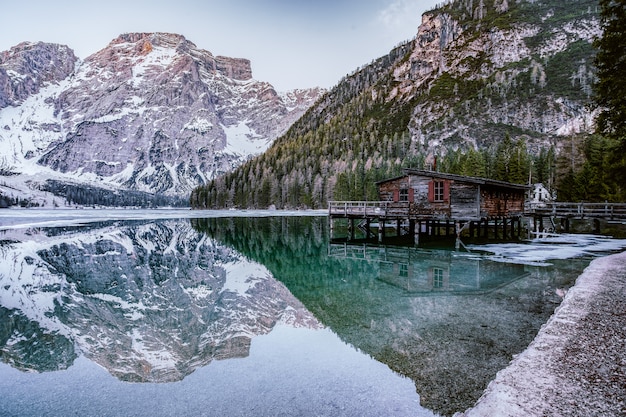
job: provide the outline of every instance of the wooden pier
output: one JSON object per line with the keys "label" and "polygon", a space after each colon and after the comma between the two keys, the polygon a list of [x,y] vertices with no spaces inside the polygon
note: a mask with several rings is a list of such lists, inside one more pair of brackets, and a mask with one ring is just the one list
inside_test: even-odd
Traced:
{"label": "wooden pier", "polygon": [[430,210],[421,210],[408,202],[378,201],[330,201],[328,206],[331,229],[331,236],[334,236],[334,219],[347,219],[347,241],[354,241],[360,229],[363,240],[377,239],[380,243],[389,238],[413,235],[414,244],[419,244],[422,237],[459,237],[464,232],[468,237],[489,240],[516,240],[559,231],[570,232],[570,223],[574,220],[590,220],[593,224],[593,231],[600,234],[600,221],[626,223],[626,203],[550,203],[539,206],[527,206],[524,212],[507,217],[501,216],[477,218],[473,217],[451,218],[445,215],[434,213]]}
{"label": "wooden pier", "polygon": [[595,218],[609,220],[626,220],[626,203],[580,203],[557,202],[553,203],[547,203],[540,206],[530,207],[527,214],[547,217],[568,218],[584,219],[585,218]]}
{"label": "wooden pier", "polygon": [[593,231],[600,234],[600,226],[602,221],[616,223],[626,223],[626,203],[584,203],[556,202],[554,203],[546,203],[539,206],[528,206],[525,212],[525,216],[533,219],[534,226],[534,231],[540,233],[547,230],[555,231],[560,230],[566,232],[570,232],[570,225],[573,220],[590,220],[593,224]]}
{"label": "wooden pier", "polygon": [[328,206],[332,239],[334,235],[334,220],[347,219],[345,240],[354,241],[359,233],[361,241],[377,239],[381,244],[387,237],[410,236],[417,246],[423,237],[456,237],[458,243],[461,236],[486,240],[515,240],[532,237],[533,233],[570,232],[570,222],[576,219],[592,219],[594,230],[599,233],[601,221],[626,222],[626,203],[544,203],[532,206],[526,203],[526,192],[530,190],[530,186],[488,179],[414,169],[405,169],[403,175],[378,182],[379,201],[330,201]]}
{"label": "wooden pier", "polygon": [[335,219],[347,219],[347,235],[344,240],[354,241],[359,230],[363,240],[376,240],[381,243],[389,239],[408,237],[417,245],[425,238],[459,238],[462,233],[474,238],[489,240],[515,240],[521,238],[529,227],[527,221],[521,215],[486,218],[476,218],[472,217],[452,218],[417,209],[408,203],[349,201],[330,201],[329,206],[329,213],[331,237],[335,236]]}

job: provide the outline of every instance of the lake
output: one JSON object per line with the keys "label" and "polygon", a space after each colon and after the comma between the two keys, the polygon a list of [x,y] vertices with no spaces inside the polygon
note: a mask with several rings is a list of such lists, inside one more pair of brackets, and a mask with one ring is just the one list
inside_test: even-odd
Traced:
{"label": "lake", "polygon": [[462,250],[335,243],[329,241],[327,218],[316,213],[239,212],[131,211],[8,211],[0,214],[0,414],[10,416],[134,416],[213,415],[418,416],[449,415],[472,406],[494,375],[529,344],[562,299],[564,293],[592,258],[626,247],[626,242],[594,236],[568,236],[530,243],[474,246]]}

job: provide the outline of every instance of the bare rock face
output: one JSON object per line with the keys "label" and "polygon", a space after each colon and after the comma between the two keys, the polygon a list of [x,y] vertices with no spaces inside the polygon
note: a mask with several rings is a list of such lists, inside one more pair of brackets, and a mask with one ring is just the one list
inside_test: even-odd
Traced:
{"label": "bare rock face", "polygon": [[0,53],[0,108],[12,105],[17,105],[32,94],[38,93],[44,83],[57,82],[66,78],[73,70],[77,59],[72,50],[66,46],[40,42],[36,43],[23,42],[7,51]]}
{"label": "bare rock face", "polygon": [[[307,90],[281,95],[269,83],[253,80],[250,60],[215,56],[179,35],[164,33],[131,33],[119,36],[103,49],[85,59],[73,72],[75,60],[68,60],[62,67],[70,70],[63,73],[60,69],[40,81],[58,82],[57,88],[48,88],[43,96],[26,104],[21,114],[30,114],[28,121],[23,118],[7,120],[0,115],[0,126],[9,126],[2,135],[14,151],[11,159],[5,156],[4,165],[19,171],[19,162],[27,157],[57,172],[61,177],[118,188],[144,191],[184,197],[195,187],[237,166],[251,156],[261,153],[301,115],[322,93],[321,89]],[[47,140],[23,139],[25,130],[41,130],[44,124],[55,126],[56,134],[47,131]]]}
{"label": "bare rock face", "polygon": [[571,19],[560,16],[548,2],[518,1],[515,6],[517,18],[508,14],[512,6],[506,1],[472,2],[458,0],[424,14],[409,57],[392,70],[395,84],[387,100],[415,100],[409,127],[413,140],[432,155],[445,153],[450,148],[483,148],[492,145],[511,131],[521,132],[533,148],[559,143],[558,137],[592,131],[594,116],[587,107],[594,78],[592,40],[601,34],[597,12],[580,1],[572,1]]}

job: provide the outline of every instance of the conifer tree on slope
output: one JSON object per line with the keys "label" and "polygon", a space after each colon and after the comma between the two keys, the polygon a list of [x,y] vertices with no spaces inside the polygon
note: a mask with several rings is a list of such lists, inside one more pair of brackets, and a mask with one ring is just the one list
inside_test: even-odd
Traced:
{"label": "conifer tree on slope", "polygon": [[596,104],[601,110],[597,122],[597,132],[606,138],[611,139],[613,143],[611,152],[610,169],[613,174],[612,178],[617,184],[617,198],[623,201],[626,197],[626,167],[626,48],[626,0],[600,0],[601,13],[600,13],[603,35],[594,42],[598,50],[595,61],[598,79],[594,87],[594,99]]}

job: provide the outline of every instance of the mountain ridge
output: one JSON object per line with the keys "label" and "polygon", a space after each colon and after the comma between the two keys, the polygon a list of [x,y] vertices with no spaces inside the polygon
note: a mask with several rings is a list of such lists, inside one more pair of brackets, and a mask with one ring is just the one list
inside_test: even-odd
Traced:
{"label": "mountain ridge", "polygon": [[[261,152],[312,104],[324,90],[316,88],[280,93],[269,83],[253,79],[250,60],[215,56],[180,35],[157,32],[123,34],[113,40],[104,48],[81,61],[65,46],[41,43],[31,44],[30,56],[42,55],[46,58],[64,59],[65,72],[23,87],[22,80],[33,78],[18,72],[20,66],[4,58],[0,66],[0,82],[4,73],[11,88],[0,89],[0,103],[7,103],[0,111],[0,140],[3,144],[0,159],[1,172],[29,174],[29,178],[17,175],[3,177],[5,183],[39,197],[40,202],[50,205],[51,196],[39,193],[40,189],[59,192],[45,181],[49,179],[92,187],[160,194],[186,200],[191,189],[237,166],[248,158]],[[19,56],[17,47],[1,55],[5,57]]]}

